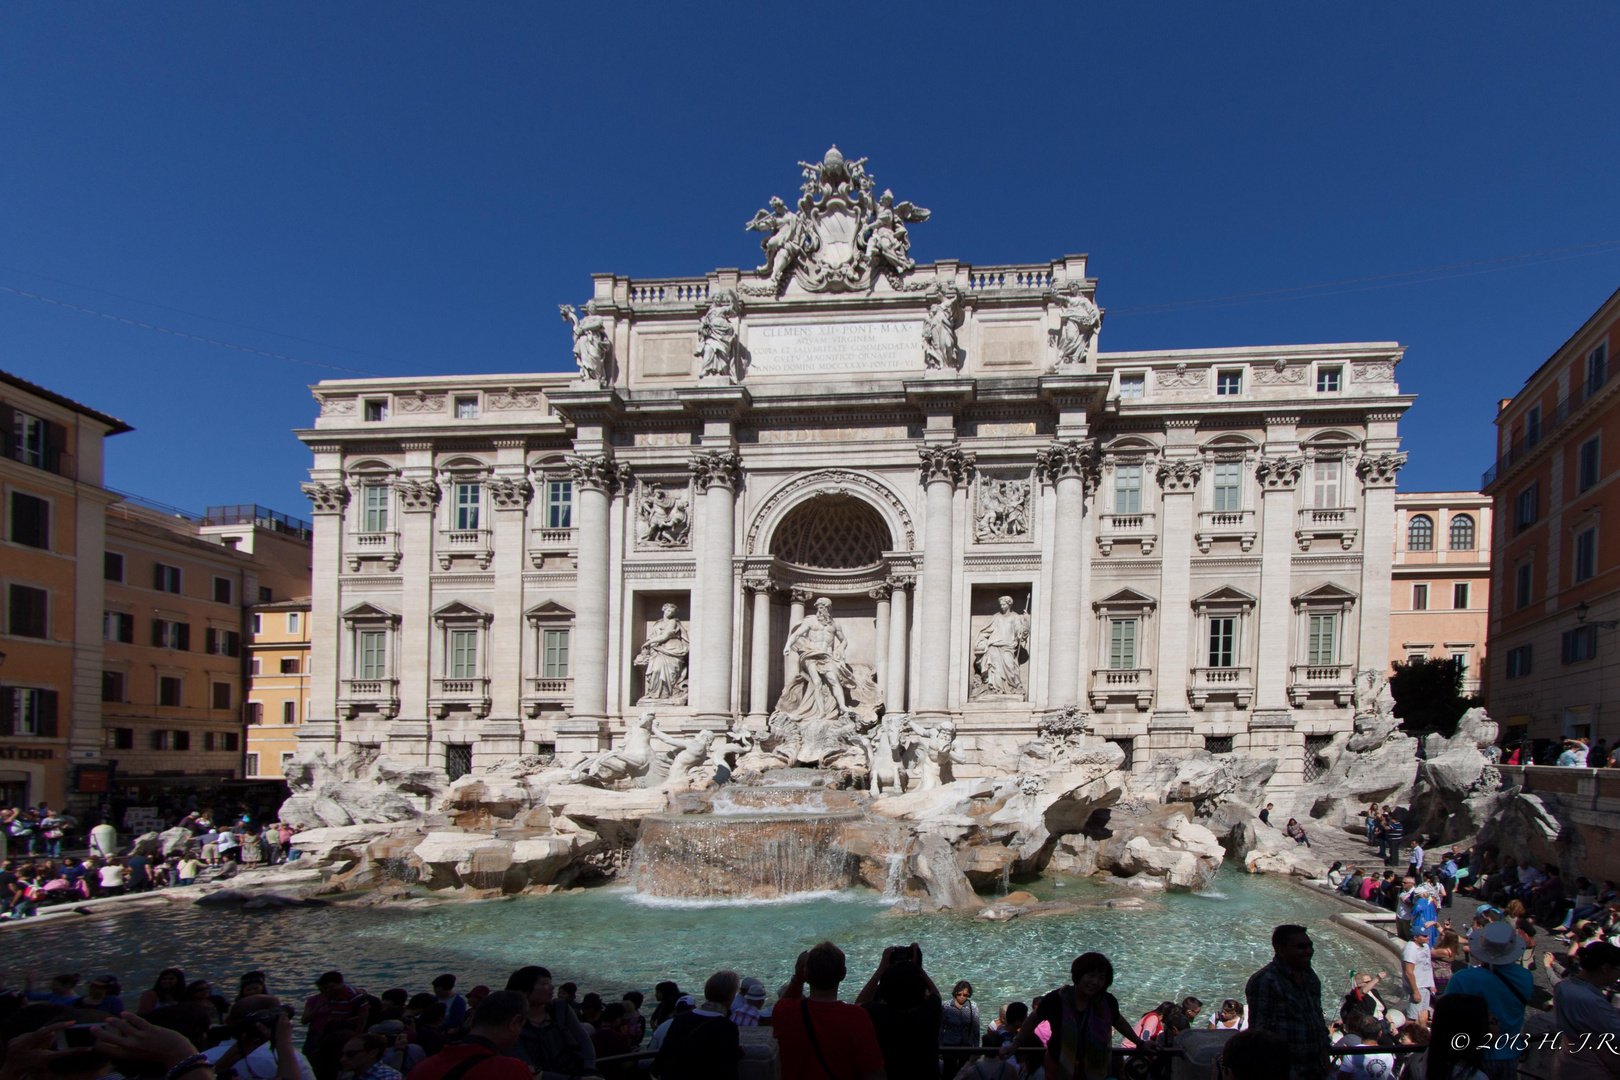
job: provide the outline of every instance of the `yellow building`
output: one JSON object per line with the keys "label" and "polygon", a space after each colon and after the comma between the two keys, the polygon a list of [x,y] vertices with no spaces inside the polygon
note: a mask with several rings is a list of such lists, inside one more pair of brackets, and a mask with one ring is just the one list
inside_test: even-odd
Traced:
{"label": "yellow building", "polygon": [[249,648],[250,685],[248,690],[246,774],[249,778],[282,778],[286,761],[297,749],[298,729],[307,714],[309,695],[310,623],[311,600],[308,596],[254,605],[251,609]]}
{"label": "yellow building", "polygon": [[103,489],[103,438],[133,430],[119,420],[5,372],[0,372],[0,589],[5,593],[0,636],[0,805],[83,806],[105,789],[106,772],[101,766],[101,734],[96,689],[103,668],[101,639],[103,520],[106,505],[118,497]]}
{"label": "yellow building", "polygon": [[1458,658],[1464,665],[1463,693],[1478,694],[1485,669],[1491,577],[1492,499],[1474,492],[1399,492],[1396,496],[1395,550],[1391,599],[1389,655],[1392,661],[1410,661],[1416,658]]}

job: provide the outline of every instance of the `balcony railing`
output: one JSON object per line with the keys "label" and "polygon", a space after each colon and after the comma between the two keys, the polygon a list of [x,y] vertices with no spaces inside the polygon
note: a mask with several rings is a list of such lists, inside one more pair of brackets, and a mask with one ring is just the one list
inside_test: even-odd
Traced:
{"label": "balcony railing", "polygon": [[1342,549],[1348,550],[1353,546],[1358,530],[1359,519],[1358,510],[1354,507],[1302,508],[1298,513],[1298,524],[1296,535],[1301,550],[1309,550],[1313,540],[1319,537],[1339,539]]}
{"label": "balcony railing", "polygon": [[532,718],[538,715],[543,704],[567,703],[573,701],[572,677],[532,677],[526,681],[529,690],[523,695],[523,706],[528,715]]}
{"label": "balcony railing", "polygon": [[477,716],[487,715],[490,708],[489,691],[489,680],[484,677],[461,678],[446,677],[433,679],[431,685],[430,706],[439,718],[444,718],[452,707],[463,706]]}
{"label": "balcony railing", "polygon": [[455,558],[468,557],[476,559],[481,569],[487,569],[493,557],[491,529],[444,529],[439,532],[436,552],[441,569],[448,570]]}
{"label": "balcony railing", "polygon": [[1102,516],[1097,538],[1098,547],[1106,557],[1116,543],[1139,543],[1142,555],[1150,555],[1159,537],[1156,528],[1156,515],[1150,511],[1124,514],[1116,513]]}
{"label": "balcony railing", "polygon": [[537,570],[551,564],[560,564],[564,569],[570,556],[576,549],[575,530],[571,528],[532,528],[530,532],[528,550],[531,563]]}
{"label": "balcony railing", "polygon": [[353,718],[362,708],[375,710],[387,718],[397,714],[399,705],[397,680],[392,678],[376,679],[351,679],[343,680],[343,690],[339,703],[348,718]]}
{"label": "balcony railing", "polygon": [[398,533],[393,531],[353,533],[348,538],[348,551],[346,556],[350,572],[357,571],[361,562],[366,559],[380,559],[386,562],[390,571],[396,570],[401,560],[401,552]]}
{"label": "balcony railing", "polygon": [[1192,680],[1188,690],[1189,701],[1194,709],[1202,710],[1210,700],[1216,698],[1231,698],[1236,708],[1247,708],[1253,696],[1254,690],[1252,668],[1247,666],[1226,666],[1222,667],[1201,667],[1192,669]]}
{"label": "balcony railing", "polygon": [[1243,553],[1251,550],[1257,534],[1255,522],[1256,515],[1252,509],[1231,511],[1200,511],[1196,540],[1201,552],[1208,554],[1215,540],[1239,540]]}
{"label": "balcony railing", "polygon": [[1349,704],[1353,696],[1354,665],[1334,663],[1320,664],[1294,665],[1291,669],[1289,696],[1295,707],[1300,707],[1312,695],[1331,694],[1339,705]]}
{"label": "balcony railing", "polygon": [[1113,700],[1122,700],[1132,703],[1138,710],[1145,711],[1151,707],[1154,694],[1154,688],[1151,669],[1143,668],[1113,669],[1093,669],[1090,696],[1094,710],[1102,710]]}
{"label": "balcony railing", "polygon": [[1568,421],[1570,417],[1595,396],[1607,384],[1607,369],[1605,364],[1576,386],[1571,394],[1557,401],[1551,416],[1543,416],[1540,422],[1513,443],[1482,476],[1481,489],[1489,486],[1500,475],[1523,459],[1552,433]]}

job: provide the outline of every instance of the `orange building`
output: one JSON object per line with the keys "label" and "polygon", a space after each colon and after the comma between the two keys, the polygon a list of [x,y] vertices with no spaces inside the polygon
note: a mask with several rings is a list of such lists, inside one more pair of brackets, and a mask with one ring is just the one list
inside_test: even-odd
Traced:
{"label": "orange building", "polygon": [[255,605],[250,614],[250,681],[248,693],[246,775],[250,778],[282,779],[286,760],[297,751],[299,727],[308,715],[311,599],[307,596]]}
{"label": "orange building", "polygon": [[1485,664],[1489,612],[1492,521],[1491,499],[1473,492],[1403,492],[1396,495],[1395,553],[1392,574],[1390,661],[1454,657],[1464,664],[1464,693],[1479,693]]}
{"label": "orange building", "polygon": [[106,506],[118,497],[103,488],[103,439],[133,429],[119,420],[5,372],[0,372],[0,585],[5,597],[0,629],[0,805],[80,806],[103,793],[108,774],[102,766],[99,689],[102,667],[103,528]]}
{"label": "orange building", "polygon": [[1530,377],[1516,396],[1501,403],[1497,417],[1498,457],[1481,486],[1495,510],[1489,664],[1486,690],[1494,719],[1538,741],[1581,735],[1613,744],[1620,731],[1620,708],[1604,706],[1607,688],[1620,689],[1620,457],[1620,379],[1610,375],[1616,323],[1620,318],[1620,294],[1618,290]]}

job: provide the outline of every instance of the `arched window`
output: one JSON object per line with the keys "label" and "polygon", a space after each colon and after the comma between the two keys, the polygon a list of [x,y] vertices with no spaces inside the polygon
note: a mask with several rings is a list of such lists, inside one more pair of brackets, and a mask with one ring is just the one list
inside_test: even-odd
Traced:
{"label": "arched window", "polygon": [[1475,530],[1475,521],[1470,515],[1461,514],[1452,516],[1449,526],[1449,546],[1451,550],[1464,551],[1472,550],[1476,547]]}
{"label": "arched window", "polygon": [[1434,549],[1434,523],[1433,518],[1425,514],[1421,514],[1410,518],[1408,530],[1408,550],[1415,551],[1429,551]]}
{"label": "arched window", "polygon": [[881,562],[883,552],[892,546],[889,530],[881,514],[868,504],[854,497],[828,494],[814,497],[792,510],[776,529],[771,546],[772,554],[787,562],[806,567],[832,569],[850,569],[874,566]]}

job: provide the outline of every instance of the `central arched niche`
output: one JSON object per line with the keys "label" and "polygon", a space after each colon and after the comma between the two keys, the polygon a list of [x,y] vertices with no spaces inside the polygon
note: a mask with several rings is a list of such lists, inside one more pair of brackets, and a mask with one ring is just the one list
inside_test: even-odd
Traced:
{"label": "central arched niche", "polygon": [[883,515],[869,503],[850,495],[823,494],[812,497],[791,510],[776,528],[771,539],[770,553],[782,562],[809,568],[836,570],[853,570],[877,567],[883,560],[883,553],[892,549],[892,537]]}

